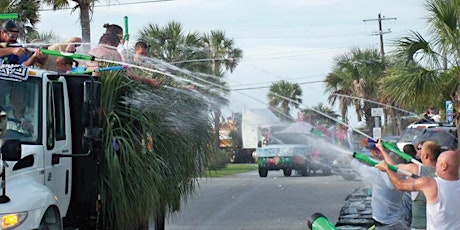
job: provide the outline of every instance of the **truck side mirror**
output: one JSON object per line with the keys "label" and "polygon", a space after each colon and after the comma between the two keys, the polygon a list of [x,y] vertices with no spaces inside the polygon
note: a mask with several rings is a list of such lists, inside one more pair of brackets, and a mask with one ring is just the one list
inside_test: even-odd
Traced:
{"label": "truck side mirror", "polygon": [[8,140],[2,145],[1,150],[2,156],[2,160],[7,161],[19,161],[21,158],[21,143],[20,141],[15,139],[16,140]]}
{"label": "truck side mirror", "polygon": [[83,109],[84,119],[83,123],[84,127],[90,127],[90,120],[92,120],[94,126],[100,126],[101,100],[101,90],[102,86],[101,82],[97,81],[85,81],[83,91],[84,108]]}

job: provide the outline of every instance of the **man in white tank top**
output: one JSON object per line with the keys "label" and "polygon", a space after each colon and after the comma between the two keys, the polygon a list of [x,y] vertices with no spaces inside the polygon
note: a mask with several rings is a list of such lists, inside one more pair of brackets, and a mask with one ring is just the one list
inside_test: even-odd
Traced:
{"label": "man in white tank top", "polygon": [[460,158],[457,151],[448,150],[439,155],[436,165],[436,173],[437,177],[433,178],[427,177],[422,177],[415,179],[411,178],[403,179],[388,168],[388,164],[384,161],[376,165],[377,168],[388,173],[390,179],[397,189],[404,191],[420,191],[424,193],[427,203],[427,230],[444,230],[460,229],[460,181],[458,175],[460,160]]}

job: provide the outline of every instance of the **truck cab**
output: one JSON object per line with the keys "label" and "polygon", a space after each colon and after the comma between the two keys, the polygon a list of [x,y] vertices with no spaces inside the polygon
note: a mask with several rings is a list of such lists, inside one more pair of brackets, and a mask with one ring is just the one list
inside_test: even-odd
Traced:
{"label": "truck cab", "polygon": [[2,160],[0,166],[4,169],[2,175],[2,195],[4,199],[0,199],[0,207],[1,229],[62,229],[67,226],[83,229],[96,229],[90,220],[97,220],[97,200],[98,192],[97,169],[98,161],[95,146],[96,140],[93,135],[99,123],[93,114],[99,92],[100,84],[88,75],[63,75],[48,71],[15,65],[0,65],[0,104],[7,113],[7,129],[0,142],[4,145],[14,141],[20,143],[20,154],[16,159],[4,157],[10,155],[8,148],[2,148]]}

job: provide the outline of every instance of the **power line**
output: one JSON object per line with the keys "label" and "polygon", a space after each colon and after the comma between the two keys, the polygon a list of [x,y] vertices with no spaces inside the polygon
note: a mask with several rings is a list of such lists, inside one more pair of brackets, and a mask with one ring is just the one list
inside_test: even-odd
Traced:
{"label": "power line", "polygon": [[[116,6],[133,5],[141,4],[156,3],[161,2],[176,1],[174,0],[149,0],[147,1],[142,1],[127,3],[110,4],[106,4],[94,5],[94,7],[99,7]],[[37,11],[52,11],[63,10],[74,9],[74,7],[65,7],[67,8],[53,9],[40,9]]]}
{"label": "power line", "polygon": [[377,34],[376,32],[375,35],[379,35],[380,39],[380,47],[382,63],[384,62],[384,51],[383,38],[383,34],[392,32],[390,31],[385,31],[387,32],[382,31],[382,20],[395,20],[398,18],[387,18],[383,17],[382,19],[380,12],[377,19],[367,19],[363,20],[363,22],[372,21],[378,21],[379,30]]}
{"label": "power line", "polygon": [[[231,91],[237,91],[248,90],[259,89],[270,88],[270,86],[261,86],[257,87],[249,87],[245,88],[231,89]],[[295,83],[301,85],[308,84],[321,83],[326,81],[324,80],[320,80],[316,81],[312,81],[299,83]]]}
{"label": "power line", "polygon": [[[288,81],[302,79],[310,78],[321,77],[325,76],[327,74],[319,74],[315,75],[302,77],[292,78],[282,79]],[[266,84],[274,82],[272,81],[267,81],[265,82],[260,82],[244,84],[234,85],[228,87],[239,87],[253,85]]]}

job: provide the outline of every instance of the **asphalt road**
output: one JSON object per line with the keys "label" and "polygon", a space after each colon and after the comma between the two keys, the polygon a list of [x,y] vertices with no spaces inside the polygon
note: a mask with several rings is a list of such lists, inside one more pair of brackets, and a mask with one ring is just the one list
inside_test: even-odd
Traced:
{"label": "asphalt road", "polygon": [[198,188],[194,196],[184,203],[180,211],[167,219],[166,230],[225,230],[276,229],[303,230],[308,229],[307,222],[309,217],[314,213],[319,212],[325,215],[334,225],[337,221],[341,208],[345,203],[345,198],[356,189],[364,186],[362,181],[348,181],[339,176],[315,176],[303,177],[296,175],[289,177],[284,177],[281,171],[269,171],[267,178],[259,178],[257,171],[247,173],[239,174],[222,178],[210,178],[200,180]]}

